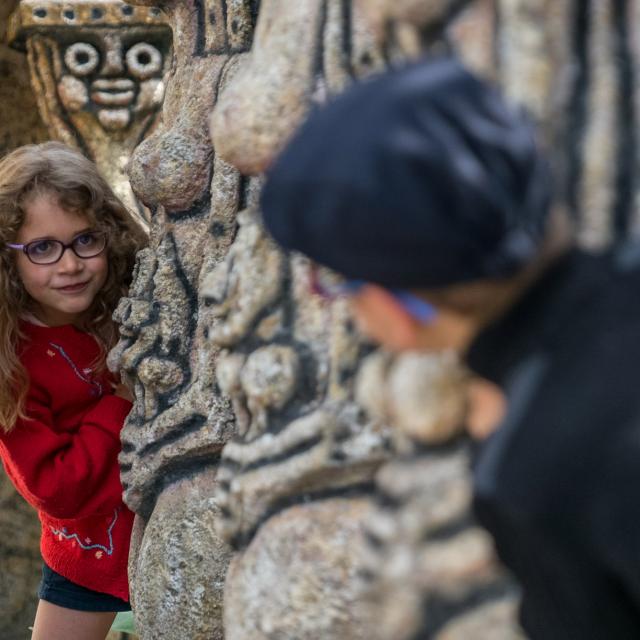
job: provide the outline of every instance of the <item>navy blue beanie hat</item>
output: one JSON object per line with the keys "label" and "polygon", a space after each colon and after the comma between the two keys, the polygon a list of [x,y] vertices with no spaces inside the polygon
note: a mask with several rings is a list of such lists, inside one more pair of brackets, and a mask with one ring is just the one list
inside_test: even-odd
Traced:
{"label": "navy blue beanie hat", "polygon": [[408,288],[435,287],[479,279],[509,277],[535,257],[544,234],[550,205],[551,181],[548,166],[535,144],[533,128],[521,113],[507,105],[496,89],[474,76],[453,58],[421,62],[357,84],[329,104],[311,114],[271,168],[261,198],[263,220],[270,233],[284,248],[298,251],[351,279],[367,280],[384,286]]}

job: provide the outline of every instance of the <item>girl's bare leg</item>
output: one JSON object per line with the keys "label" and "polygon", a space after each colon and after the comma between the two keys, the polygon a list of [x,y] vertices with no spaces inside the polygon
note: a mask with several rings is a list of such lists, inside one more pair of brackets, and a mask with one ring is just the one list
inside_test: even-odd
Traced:
{"label": "girl's bare leg", "polygon": [[58,606],[40,599],[36,613],[31,640],[104,640],[112,624],[116,614],[112,612],[88,612],[73,610]]}

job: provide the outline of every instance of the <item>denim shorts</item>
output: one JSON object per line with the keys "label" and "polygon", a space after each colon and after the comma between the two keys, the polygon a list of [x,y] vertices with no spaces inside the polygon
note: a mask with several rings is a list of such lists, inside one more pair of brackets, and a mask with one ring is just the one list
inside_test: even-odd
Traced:
{"label": "denim shorts", "polygon": [[64,608],[75,610],[91,612],[118,612],[131,610],[130,604],[124,600],[108,594],[95,591],[76,584],[56,572],[44,563],[42,573],[42,579],[38,592],[38,598]]}

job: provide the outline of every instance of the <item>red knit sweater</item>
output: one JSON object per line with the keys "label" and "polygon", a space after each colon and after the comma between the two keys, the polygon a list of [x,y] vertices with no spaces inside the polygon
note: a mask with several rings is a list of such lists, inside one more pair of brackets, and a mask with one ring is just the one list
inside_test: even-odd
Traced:
{"label": "red knit sweater", "polygon": [[48,328],[24,322],[21,326],[28,339],[20,346],[19,354],[31,380],[25,409],[29,420],[21,420],[9,434],[0,429],[0,454],[7,473],[22,496],[38,510],[42,526],[41,550],[44,561],[53,569],[76,584],[128,600],[127,562],[133,515],[123,503],[117,456],[120,450],[120,431],[132,404],[113,394],[110,373],[95,375],[90,371],[99,352],[96,340],[70,325]]}

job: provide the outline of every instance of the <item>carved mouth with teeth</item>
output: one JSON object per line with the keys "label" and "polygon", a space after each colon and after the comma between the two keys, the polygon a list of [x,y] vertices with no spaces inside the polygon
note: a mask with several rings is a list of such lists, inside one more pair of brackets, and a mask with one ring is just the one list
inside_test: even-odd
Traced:
{"label": "carved mouth with teeth", "polygon": [[91,85],[91,98],[94,103],[104,107],[127,107],[133,103],[135,96],[135,84],[132,80],[125,78],[111,79],[101,78],[94,81]]}

